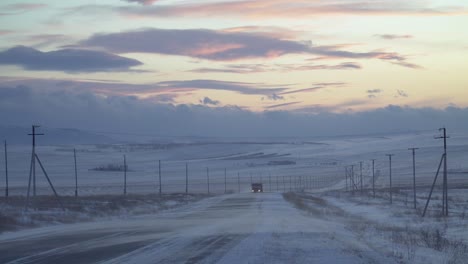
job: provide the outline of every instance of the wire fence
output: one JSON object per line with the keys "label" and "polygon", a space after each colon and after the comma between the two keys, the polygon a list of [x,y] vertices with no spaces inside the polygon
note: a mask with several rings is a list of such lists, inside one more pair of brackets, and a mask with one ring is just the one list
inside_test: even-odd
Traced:
{"label": "wire fence", "polygon": [[[50,179],[60,196],[86,195],[129,194],[207,193],[214,194],[245,192],[251,192],[251,183],[262,183],[264,192],[275,192],[327,190],[338,190],[371,195],[375,189],[377,197],[388,198],[393,195],[395,202],[408,204],[411,200],[414,181],[411,154],[403,152],[398,153],[392,159],[392,182],[390,187],[390,162],[381,152],[370,156],[376,159],[373,166],[370,159],[359,162],[353,162],[355,157],[351,155],[345,158],[320,157],[314,158],[289,157],[275,153],[247,152],[225,156],[224,152],[211,149],[209,153],[203,153],[203,145],[193,149],[167,144],[126,144],[119,145],[39,146],[36,151]],[[0,190],[7,195],[27,196],[31,162],[31,146],[12,146],[5,152],[0,152],[0,159],[3,163],[5,181]],[[432,148],[423,148],[418,153],[416,165],[416,187],[420,204],[427,196],[419,193],[426,193],[432,185],[440,156]],[[468,188],[468,172],[461,168],[448,170],[448,190]],[[40,168],[36,165],[36,195],[51,195],[52,191]],[[467,152],[465,148],[454,149],[453,164],[462,164],[465,156],[458,154]],[[442,183],[440,177],[435,186],[436,198],[440,194]],[[8,169],[8,190],[6,182]],[[75,172],[75,152],[76,154],[76,175]]]}
{"label": "wire fence", "polygon": [[[120,194],[126,189],[128,193],[217,193],[250,192],[251,183],[263,183],[265,191],[271,192],[276,191],[281,192],[307,188],[312,189],[325,187],[334,185],[341,181],[341,176],[336,173],[337,162],[321,162],[310,160],[291,161],[282,157],[268,156],[262,153],[252,153],[242,156],[214,158],[183,159],[183,154],[171,152],[173,156],[166,156],[164,149],[146,149],[129,145],[98,145],[96,146],[80,146],[76,148],[64,146],[41,146],[36,150],[37,154],[44,166],[49,177],[60,195],[73,195],[77,186],[79,195]],[[8,152],[9,195],[26,195],[30,172],[31,150],[29,146],[13,146]],[[48,195],[52,193],[44,174],[36,163],[36,191],[38,195]],[[74,149],[76,154],[76,170],[77,180],[75,176]],[[126,160],[126,168],[124,164],[124,155]],[[3,184],[2,189],[7,188]]]}

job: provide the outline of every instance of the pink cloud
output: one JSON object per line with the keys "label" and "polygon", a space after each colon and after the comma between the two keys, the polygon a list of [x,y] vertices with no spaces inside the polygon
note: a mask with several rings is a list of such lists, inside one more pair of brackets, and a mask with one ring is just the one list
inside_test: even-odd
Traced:
{"label": "pink cloud", "polygon": [[[78,47],[101,48],[116,53],[131,53],[131,52],[189,56],[201,59],[220,61],[232,61],[255,58],[274,58],[289,54],[313,54],[324,58],[369,59],[378,59],[390,62],[397,62],[402,63],[406,62],[406,57],[395,52],[388,52],[380,50],[363,52],[357,52],[337,49],[333,46],[315,46],[308,42],[281,39],[250,32],[232,32],[198,29],[145,29],[141,30],[104,34],[97,34],[79,43]],[[358,68],[358,65],[347,64],[336,67],[341,68]]]}
{"label": "pink cloud", "polygon": [[468,14],[468,10],[466,6],[443,7],[439,8],[432,8],[429,4],[422,1],[417,2],[400,0],[383,2],[384,1],[346,1],[342,0],[334,1],[296,1],[292,2],[288,0],[251,0],[247,1],[233,1],[219,2],[187,3],[153,7],[137,8],[122,8],[118,9],[121,13],[129,15],[153,17],[156,16],[186,16],[209,17],[230,16],[256,18],[272,18],[297,17],[308,17],[338,15],[414,15],[429,16],[452,15],[461,15]]}
{"label": "pink cloud", "polygon": [[7,30],[0,30],[0,36],[9,34],[13,33],[13,31]]}

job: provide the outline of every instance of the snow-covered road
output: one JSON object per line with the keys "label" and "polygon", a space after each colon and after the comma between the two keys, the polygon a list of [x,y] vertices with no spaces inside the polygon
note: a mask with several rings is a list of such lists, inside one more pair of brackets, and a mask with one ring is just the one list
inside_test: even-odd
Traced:
{"label": "snow-covered road", "polygon": [[268,193],[256,194],[244,193],[213,197],[170,211],[156,215],[149,215],[89,223],[62,225],[19,231],[0,235],[0,263],[184,263],[388,263],[388,259],[380,255],[363,243],[359,242],[353,233],[346,229],[344,223],[300,210],[285,200],[280,193]]}

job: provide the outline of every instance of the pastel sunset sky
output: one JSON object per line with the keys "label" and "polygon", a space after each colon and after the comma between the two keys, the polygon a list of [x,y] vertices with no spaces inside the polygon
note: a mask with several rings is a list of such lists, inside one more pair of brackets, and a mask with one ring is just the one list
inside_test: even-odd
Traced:
{"label": "pastel sunset sky", "polygon": [[24,97],[43,98],[37,103],[56,105],[54,99],[64,95],[85,96],[106,100],[110,98],[130,98],[135,105],[143,104],[147,107],[166,105],[173,107],[186,106],[191,109],[199,107],[207,111],[227,108],[255,114],[275,111],[310,115],[331,114],[335,115],[376,111],[393,107],[444,111],[448,107],[465,109],[468,105],[468,0],[314,0],[300,1],[278,0],[197,0],[133,0],[69,1],[57,0],[29,1],[2,0],[0,4],[0,78],[2,110],[20,114],[16,105],[25,104]]}

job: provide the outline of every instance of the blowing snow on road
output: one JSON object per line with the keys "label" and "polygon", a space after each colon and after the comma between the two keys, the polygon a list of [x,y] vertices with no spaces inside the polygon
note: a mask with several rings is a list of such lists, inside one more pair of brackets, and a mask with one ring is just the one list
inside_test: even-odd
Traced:
{"label": "blowing snow on road", "polygon": [[255,194],[246,193],[213,197],[157,215],[150,215],[92,223],[76,224],[46,227],[0,235],[0,262],[5,263],[202,263],[378,263],[384,263],[386,259],[361,242],[338,220],[334,221],[316,214],[298,209],[291,203],[287,202],[280,193],[271,193]]}

